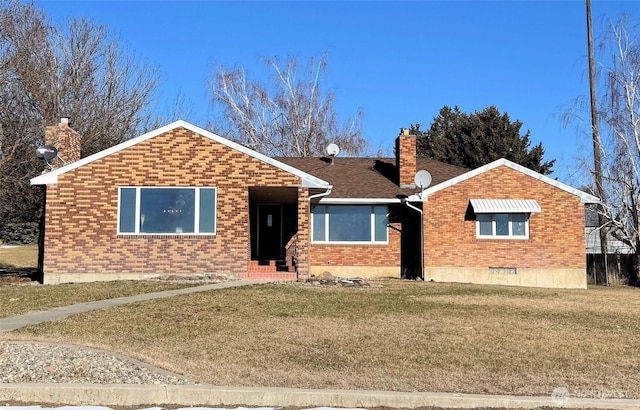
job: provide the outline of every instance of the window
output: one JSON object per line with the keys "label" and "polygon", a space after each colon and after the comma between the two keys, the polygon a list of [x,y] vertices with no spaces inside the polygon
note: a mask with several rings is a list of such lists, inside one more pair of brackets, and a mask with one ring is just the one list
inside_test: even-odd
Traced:
{"label": "window", "polygon": [[387,243],[388,239],[388,210],[387,206],[339,205],[314,205],[312,209],[312,241],[317,242],[350,242],[354,243],[371,242]]}
{"label": "window", "polygon": [[537,201],[533,199],[470,199],[470,204],[476,215],[476,238],[489,239],[529,239],[529,218],[532,213],[538,213],[543,210]]}
{"label": "window", "polygon": [[216,210],[216,188],[168,187],[159,188],[155,187],[120,187],[119,192],[118,217],[118,234],[215,234]]}
{"label": "window", "polygon": [[478,238],[516,239],[529,239],[529,214],[522,213],[504,214],[481,213],[476,215],[476,232]]}

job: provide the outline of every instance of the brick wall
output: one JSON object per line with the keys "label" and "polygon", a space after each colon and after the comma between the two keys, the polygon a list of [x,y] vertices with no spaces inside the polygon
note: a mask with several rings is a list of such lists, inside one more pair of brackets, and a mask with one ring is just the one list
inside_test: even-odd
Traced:
{"label": "brick wall", "polygon": [[310,251],[310,266],[325,266],[329,268],[332,266],[390,266],[400,268],[400,223],[391,223],[392,228],[388,229],[389,237],[389,243],[384,245],[380,244],[356,245],[326,244],[311,244]]}
{"label": "brick wall", "polygon": [[[249,208],[248,186],[277,186],[300,187],[299,178],[258,160],[182,128],[174,130],[143,142],[59,176],[58,185],[47,186],[47,200],[44,262],[45,282],[48,273],[106,274],[111,273],[157,273],[188,274],[205,272],[235,274],[246,271],[250,259]],[[217,234],[213,236],[141,236],[116,235],[118,186],[217,186]],[[299,194],[303,203],[306,190],[299,188]],[[307,213],[299,212],[303,225]]]}
{"label": "brick wall", "polygon": [[[424,207],[425,267],[505,267],[555,269],[585,269],[584,207],[578,197],[504,166],[502,166],[430,195]],[[477,240],[475,216],[470,212],[471,217],[465,220],[470,198],[505,199],[536,199],[541,207],[543,212],[530,215],[530,240]]]}

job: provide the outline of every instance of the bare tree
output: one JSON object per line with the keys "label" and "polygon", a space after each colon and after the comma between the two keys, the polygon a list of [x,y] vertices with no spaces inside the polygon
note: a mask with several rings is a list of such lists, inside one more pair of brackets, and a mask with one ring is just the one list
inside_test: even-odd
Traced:
{"label": "bare tree", "polygon": [[34,149],[43,142],[45,125],[55,125],[61,116],[71,117],[73,128],[82,135],[82,157],[91,154],[137,135],[156,123],[149,110],[157,87],[157,73],[146,65],[136,61],[119,42],[112,37],[104,26],[94,24],[85,19],[73,19],[63,28],[52,27],[43,12],[30,3],[13,0],[0,0],[0,227],[10,221],[32,221],[37,219],[41,193],[29,186],[29,179],[39,174],[43,167],[35,158]]}
{"label": "bare tree", "polygon": [[627,21],[624,16],[617,22],[611,24],[608,36],[602,44],[604,59],[601,59],[600,81],[604,93],[600,99],[599,115],[602,121],[602,133],[603,143],[602,154],[603,182],[606,200],[603,212],[612,235],[631,248],[635,254],[635,277],[630,278],[631,284],[637,284],[640,270],[640,35],[637,31],[628,27]]}
{"label": "bare tree", "polygon": [[67,32],[57,32],[54,41],[60,52],[57,80],[58,84],[52,88],[58,91],[57,99],[58,109],[53,118],[47,117],[48,123],[56,119],[62,113],[72,117],[74,129],[82,135],[82,155],[86,156],[131,138],[145,130],[152,117],[148,109],[157,88],[157,74],[154,69],[139,63],[115,40],[110,37],[106,27],[94,24],[85,19],[71,19]]}
{"label": "bare tree", "polygon": [[5,227],[11,221],[36,220],[39,212],[41,192],[28,186],[28,179],[36,175],[43,168],[33,153],[37,142],[42,139],[45,124],[41,112],[41,101],[48,105],[45,97],[47,86],[39,81],[37,75],[46,72],[53,58],[51,43],[47,40],[50,33],[43,13],[16,0],[0,2],[0,226]]}
{"label": "bare tree", "polygon": [[358,113],[355,118],[349,119],[343,127],[339,127],[334,109],[334,94],[322,90],[321,85],[329,67],[325,56],[319,59],[312,58],[302,70],[298,70],[298,61],[293,57],[283,64],[277,59],[266,59],[265,63],[272,75],[272,82],[266,83],[247,78],[247,72],[243,69],[230,69],[221,66],[210,80],[210,90],[214,104],[219,104],[223,112],[225,122],[222,126],[222,132],[226,136],[262,153],[272,156],[312,156],[321,155],[327,144],[331,142],[338,144],[343,152],[348,155],[360,154],[365,148],[367,143],[362,139],[360,121],[363,113]]}

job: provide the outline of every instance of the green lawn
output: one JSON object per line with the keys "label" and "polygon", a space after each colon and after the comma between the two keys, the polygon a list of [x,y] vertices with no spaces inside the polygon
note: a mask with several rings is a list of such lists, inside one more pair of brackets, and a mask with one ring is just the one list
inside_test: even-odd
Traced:
{"label": "green lawn", "polygon": [[295,284],[275,284],[220,290],[146,302],[88,313],[54,323],[32,326],[1,337],[5,338],[71,342],[108,349],[151,362],[194,379],[218,385],[237,385],[462,392],[471,393],[548,395],[556,387],[566,387],[574,395],[587,391],[614,394],[618,397],[640,398],[640,290],[631,288],[594,288],[587,290],[559,290],[447,284],[387,280],[374,282],[367,288],[326,288]]}

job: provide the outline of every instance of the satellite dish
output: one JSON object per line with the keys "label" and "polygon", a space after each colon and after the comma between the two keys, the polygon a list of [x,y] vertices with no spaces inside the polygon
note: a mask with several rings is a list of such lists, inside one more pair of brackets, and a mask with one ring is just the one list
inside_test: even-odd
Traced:
{"label": "satellite dish", "polygon": [[326,147],[326,151],[329,156],[334,157],[340,152],[340,150],[337,144],[331,143]]}
{"label": "satellite dish", "polygon": [[420,188],[423,189],[429,187],[432,181],[432,177],[430,173],[425,170],[421,170],[416,173],[416,174],[414,178],[415,185]]}
{"label": "satellite dish", "polygon": [[36,156],[45,160],[47,163],[57,157],[58,151],[54,146],[46,145],[39,147],[36,150]]}

